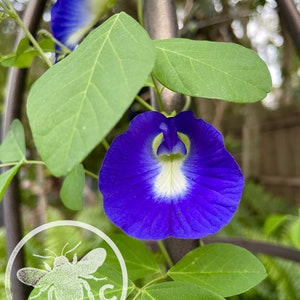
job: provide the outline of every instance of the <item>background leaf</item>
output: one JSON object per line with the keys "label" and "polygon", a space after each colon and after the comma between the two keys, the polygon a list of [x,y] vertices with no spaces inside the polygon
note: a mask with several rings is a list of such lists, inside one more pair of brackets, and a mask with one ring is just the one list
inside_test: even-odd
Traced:
{"label": "background leaf", "polygon": [[113,16],[92,32],[86,38],[73,53],[49,69],[33,86],[29,95],[27,111],[35,143],[42,158],[52,173],[57,176],[62,176],[71,171],[76,164],[80,163],[93,148],[101,141],[117,122],[132,102],[135,96],[146,80],[154,64],[154,51],[152,42],[143,28],[133,19],[124,13],[120,13]]}
{"label": "background leaf", "polygon": [[[125,235],[126,234],[118,234],[110,236],[122,254],[126,264],[128,275],[130,280],[134,280],[146,277],[146,276],[160,272],[160,269],[153,255],[147,247],[142,242],[138,240]],[[107,255],[107,260],[110,264],[114,265],[113,255]],[[106,248],[107,252],[111,249]]]}
{"label": "background leaf", "polygon": [[167,300],[165,299],[180,300],[184,299],[193,300],[224,300],[224,298],[208,290],[197,285],[187,283],[177,282],[165,282],[147,287],[143,292],[141,300]]}
{"label": "background leaf", "polygon": [[270,235],[276,232],[277,229],[288,219],[288,215],[278,214],[273,214],[266,219],[264,226],[264,231],[266,235]]}
{"label": "background leaf", "polygon": [[296,248],[300,249],[300,217],[297,218],[292,224],[290,230],[290,234],[291,240],[293,244]]}
{"label": "background leaf", "polygon": [[[114,295],[119,300],[122,293],[123,286],[122,283],[122,274],[115,269],[106,264],[99,268],[96,272],[92,274],[95,278],[107,278],[104,280],[97,281],[93,279],[89,279],[78,277],[76,282],[76,276],[70,276],[72,283],[78,283],[74,286],[70,285],[70,293],[77,289],[82,289],[84,294],[82,300],[89,300],[91,299],[86,290],[88,284],[90,291],[93,295],[95,299],[99,299],[99,292],[102,287],[106,285],[111,285],[111,288],[106,288],[104,291],[104,296],[108,299],[113,299]],[[42,287],[46,289],[39,295],[38,299],[43,300],[49,300],[48,293],[50,286],[46,290],[47,285]],[[132,292],[134,288],[134,284],[129,280],[128,285],[127,296]],[[41,292],[41,289],[35,288],[31,293],[29,298],[36,296]],[[66,271],[61,274],[56,270],[58,281],[60,280],[59,276],[65,275]],[[54,291],[60,287],[58,286],[54,287]],[[82,285],[82,280],[84,280],[85,286]],[[76,271],[80,274],[80,268]],[[66,270],[68,267],[66,265]],[[69,275],[74,275],[73,273]]]}
{"label": "background leaf", "polygon": [[0,161],[3,162],[12,162],[19,161],[25,159],[26,150],[24,129],[22,123],[18,120],[14,120],[11,125],[10,129],[5,137],[3,142],[0,146]]}
{"label": "background leaf", "polygon": [[[12,67],[12,66],[20,68],[26,68],[30,67],[32,63],[34,58],[39,56],[40,55],[38,51],[33,47],[31,46],[29,41],[27,37],[24,37],[19,43],[17,49],[17,51],[13,53],[10,53],[4,56],[0,56],[0,64],[5,67]],[[38,43],[44,52],[49,52],[54,51],[54,42],[48,37],[43,37]]]}
{"label": "background leaf", "polygon": [[65,177],[60,193],[61,199],[65,206],[70,209],[74,210],[78,210],[82,209],[83,205],[83,193],[85,181],[85,172],[83,167],[81,164],[77,166]]}
{"label": "background leaf", "polygon": [[169,270],[168,275],[176,281],[180,281],[190,283],[196,283],[224,297],[230,296],[242,293],[253,287],[263,280],[267,275],[264,267],[260,261],[251,253],[245,249],[234,245],[217,243],[204,246],[196,249],[186,255],[173,267]]}
{"label": "background leaf", "polygon": [[271,86],[271,78],[268,70],[265,64],[254,51],[232,43],[227,43],[203,41],[196,41],[185,39],[169,39],[163,40],[153,41],[157,51],[157,57],[153,73],[156,78],[164,85],[175,92],[197,97],[201,97],[212,98],[244,103],[258,101],[264,98],[270,90]]}
{"label": "background leaf", "polygon": [[5,193],[5,192],[11,181],[16,174],[20,167],[22,163],[21,161],[20,163],[16,165],[0,175],[0,199],[1,201],[3,197]]}
{"label": "background leaf", "polygon": [[[93,274],[96,277],[100,278],[104,276],[108,279],[102,282],[100,281],[89,280],[90,286],[90,287],[94,289],[98,293],[95,295],[95,299],[99,299],[99,289],[103,286],[107,284],[109,284],[113,286],[113,288],[109,289],[109,288],[104,291],[103,295],[108,299],[113,299],[114,295],[118,300],[121,297],[123,288],[122,274],[118,271],[120,268],[116,269],[111,266],[106,259],[105,264],[99,268],[97,272]],[[129,279],[128,283],[127,296],[134,290],[134,284]]]}

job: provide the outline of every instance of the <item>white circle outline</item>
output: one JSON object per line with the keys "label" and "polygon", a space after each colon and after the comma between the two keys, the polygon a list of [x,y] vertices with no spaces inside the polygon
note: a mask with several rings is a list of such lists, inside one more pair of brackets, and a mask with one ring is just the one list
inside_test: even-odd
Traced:
{"label": "white circle outline", "polygon": [[103,232],[99,229],[89,224],[83,222],[71,220],[62,220],[58,221],[55,221],[44,224],[34,229],[24,236],[20,242],[16,246],[10,255],[6,269],[5,278],[5,287],[6,295],[8,300],[12,300],[12,293],[10,289],[10,281],[12,266],[14,261],[20,250],[32,237],[41,232],[45,230],[50,228],[68,225],[71,226],[83,228],[89,230],[93,232],[107,242],[114,252],[117,257],[121,267],[123,282],[122,292],[120,300],[125,300],[127,292],[128,284],[128,278],[127,269],[122,254],[112,240]]}

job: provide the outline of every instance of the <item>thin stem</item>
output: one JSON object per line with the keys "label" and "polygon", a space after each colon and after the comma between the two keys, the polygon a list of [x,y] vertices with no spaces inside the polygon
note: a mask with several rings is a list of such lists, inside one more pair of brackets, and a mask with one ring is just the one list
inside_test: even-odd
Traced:
{"label": "thin stem", "polygon": [[106,139],[103,139],[101,142],[101,143],[107,152],[107,150],[108,150],[110,146]]}
{"label": "thin stem", "polygon": [[158,282],[165,281],[168,277],[168,275],[165,275],[158,277],[150,281],[141,288],[139,289],[138,290],[136,286],[137,292],[138,293],[134,296],[133,300],[138,299],[137,297],[142,293],[145,288],[153,284]]}
{"label": "thin stem", "polygon": [[142,27],[144,27],[144,23],[143,10],[143,0],[138,0],[137,3],[137,8],[138,20]]}
{"label": "thin stem", "polygon": [[49,60],[40,46],[36,40],[31,33],[24,24],[23,22],[17,13],[14,9],[9,0],[4,0],[6,5],[8,9],[6,9],[3,5],[2,7],[4,8],[11,18],[15,19],[15,20],[19,26],[23,29],[24,33],[26,34],[30,41],[48,66],[49,67],[53,66],[52,65],[51,61]]}
{"label": "thin stem", "polygon": [[159,241],[157,242],[160,249],[169,267],[175,266],[174,265],[174,264],[163,242],[161,241]]}
{"label": "thin stem", "polygon": [[44,165],[46,164],[42,161],[27,160],[23,159],[25,160],[15,161],[17,162],[12,162],[0,164],[0,168],[5,167],[15,166],[19,164],[33,164]]}
{"label": "thin stem", "polygon": [[161,92],[153,75],[151,75],[152,80],[154,85],[154,89],[156,93],[159,106],[161,112],[165,111],[165,110],[162,98],[161,97]]}
{"label": "thin stem", "polygon": [[132,300],[137,300],[143,290],[141,289],[139,289],[137,293]]}
{"label": "thin stem", "polygon": [[5,2],[1,3],[0,2],[0,7],[2,7],[4,11],[8,14],[11,14],[11,7],[9,7],[8,8],[7,3],[3,3]]}
{"label": "thin stem", "polygon": [[98,176],[92,172],[88,170],[85,169],[85,173],[91,177],[97,180],[98,180]]}
{"label": "thin stem", "polygon": [[33,164],[46,165],[45,162],[41,161],[30,160],[26,160],[25,163],[26,164]]}
{"label": "thin stem", "polygon": [[149,104],[141,97],[137,95],[136,95],[135,99],[143,106],[148,110],[151,111],[157,111]]}
{"label": "thin stem", "polygon": [[39,30],[38,35],[42,35],[49,38],[57,45],[61,48],[63,53],[65,54],[69,54],[73,51],[70,49],[58,40],[48,31],[44,29],[40,29],[42,30]]}
{"label": "thin stem", "polygon": [[9,163],[6,163],[0,164],[0,168],[5,167],[15,166],[19,164],[19,162],[13,162]]}
{"label": "thin stem", "polygon": [[150,281],[146,284],[144,285],[142,289],[143,289],[157,282],[164,281],[168,278],[168,275],[165,274],[165,275],[158,277]]}

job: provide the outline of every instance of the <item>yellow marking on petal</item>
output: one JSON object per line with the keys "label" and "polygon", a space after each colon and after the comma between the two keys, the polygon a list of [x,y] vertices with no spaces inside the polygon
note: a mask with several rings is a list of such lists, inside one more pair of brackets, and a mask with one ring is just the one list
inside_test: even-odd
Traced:
{"label": "yellow marking on petal", "polygon": [[190,140],[188,136],[187,135],[180,132],[177,132],[178,135],[181,140],[184,144],[187,150],[187,153],[189,153],[190,149]]}
{"label": "yellow marking on petal", "polygon": [[182,164],[184,160],[180,159],[168,158],[170,159],[166,159],[160,160],[161,168],[160,174],[155,178],[154,185],[154,190],[157,195],[161,197],[174,197],[178,196],[182,194],[186,191],[188,184],[186,179],[181,169]]}
{"label": "yellow marking on petal", "polygon": [[161,133],[157,135],[154,139],[152,143],[152,148],[154,155],[158,155],[156,154],[158,149],[158,148],[160,145],[163,139],[163,134]]}
{"label": "yellow marking on petal", "polygon": [[[160,145],[163,139],[163,133],[159,133],[154,139],[152,143],[152,149],[155,156]],[[188,136],[180,132],[177,132],[178,135],[181,140],[184,144],[187,150],[187,153],[189,153],[190,147],[190,140]]]}

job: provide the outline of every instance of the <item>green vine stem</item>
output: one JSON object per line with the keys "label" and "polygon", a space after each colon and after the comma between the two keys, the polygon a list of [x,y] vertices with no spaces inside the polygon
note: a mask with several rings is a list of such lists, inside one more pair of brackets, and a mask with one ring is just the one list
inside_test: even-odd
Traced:
{"label": "green vine stem", "polygon": [[144,27],[144,23],[143,10],[143,0],[138,0],[137,3],[137,10],[139,23]]}
{"label": "green vine stem", "polygon": [[42,161],[40,161],[28,160],[24,159],[24,160],[13,162],[6,163],[0,164],[0,168],[5,167],[10,167],[15,166],[21,164],[21,165],[30,164],[37,164],[44,165],[46,164]]}
{"label": "green vine stem", "polygon": [[106,151],[108,150],[110,146],[106,139],[103,139],[101,142],[102,146],[104,147]]}
{"label": "green vine stem", "polygon": [[154,89],[157,96],[157,97],[159,108],[161,112],[165,112],[165,109],[163,101],[161,95],[162,90],[160,90],[156,80],[152,74],[151,77],[154,85]]}
{"label": "green vine stem", "polygon": [[162,241],[159,241],[157,242],[160,249],[167,263],[170,268],[173,266],[174,266],[174,264],[164,244]]}
{"label": "green vine stem", "polygon": [[10,17],[16,21],[17,23],[22,29],[34,47],[39,53],[42,58],[48,66],[49,67],[53,66],[52,65],[51,61],[49,60],[40,46],[36,40],[24,24],[23,22],[13,7],[9,0],[4,0],[5,4],[1,4],[1,6],[9,16]]}
{"label": "green vine stem", "polygon": [[167,280],[168,278],[167,274],[162,276],[158,277],[152,280],[147,283],[141,288],[139,288],[135,287],[136,291],[137,289],[137,293],[134,297],[133,300],[139,299],[138,298],[145,289],[146,288],[149,286],[159,282],[163,282]]}
{"label": "green vine stem", "polygon": [[94,173],[90,171],[85,169],[85,173],[91,177],[97,180],[98,180],[98,176]]}
{"label": "green vine stem", "polygon": [[142,98],[140,96],[136,95],[135,99],[143,106],[148,110],[151,111],[156,111],[155,109]]}
{"label": "green vine stem", "polygon": [[[22,160],[14,162],[4,163],[0,164],[0,168],[8,167],[12,167],[18,165],[44,165],[44,166],[46,165],[45,162],[41,161],[29,160],[23,159],[25,160]],[[89,176],[97,180],[98,180],[98,176],[94,173],[90,171],[85,169],[85,173]]]}

